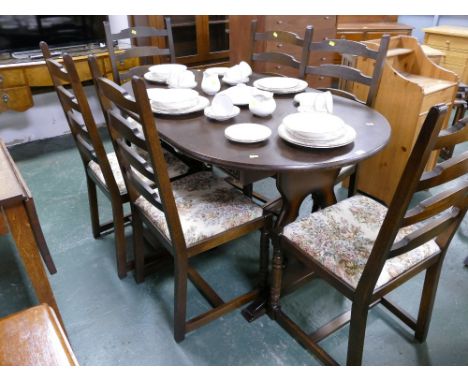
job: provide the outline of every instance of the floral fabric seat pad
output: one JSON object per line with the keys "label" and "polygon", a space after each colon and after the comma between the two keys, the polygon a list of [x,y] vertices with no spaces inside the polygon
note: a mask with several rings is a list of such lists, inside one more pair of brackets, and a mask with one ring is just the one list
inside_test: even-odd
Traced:
{"label": "floral fabric seat pad", "polygon": [[[258,218],[262,216],[263,210],[246,196],[223,180],[214,176],[210,172],[204,171],[187,176],[172,183],[173,192],[185,240],[187,247],[192,246],[205,239]],[[146,217],[162,232],[169,238],[169,232],[164,213],[147,201],[144,197],[140,196],[135,203]]]}
{"label": "floral fabric seat pad", "polygon": [[[356,288],[387,212],[387,208],[370,198],[361,195],[357,195],[289,224],[284,228],[283,235],[326,268],[352,287]],[[433,239],[414,250],[387,260],[375,287],[380,287],[431,255],[439,251],[439,247]],[[415,225],[401,228],[396,238],[396,242],[417,229]]]}
{"label": "floral fabric seat pad", "polygon": [[[185,163],[180,160],[174,155],[168,151],[163,149],[164,155],[167,165],[169,176],[171,178],[184,174],[188,172],[189,168]],[[118,162],[115,152],[114,152],[107,155],[108,160],[112,170],[113,174],[118,187],[121,194],[126,193],[126,188],[125,184]],[[90,161],[88,166],[96,175],[103,184],[106,184],[105,180],[100,167],[99,164],[94,161]]]}

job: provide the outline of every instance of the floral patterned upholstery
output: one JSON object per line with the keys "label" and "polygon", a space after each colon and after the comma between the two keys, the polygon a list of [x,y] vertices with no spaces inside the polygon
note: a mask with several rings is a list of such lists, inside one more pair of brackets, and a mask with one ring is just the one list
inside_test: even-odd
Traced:
{"label": "floral patterned upholstery", "polygon": [[[185,163],[180,160],[174,155],[168,151],[163,149],[164,155],[167,165],[169,176],[171,178],[184,174],[188,172],[189,168]],[[108,160],[114,175],[115,180],[121,194],[126,193],[126,188],[125,184],[117,159],[116,155],[114,152],[107,155]],[[104,184],[106,184],[105,180],[100,167],[95,161],[91,161],[87,164],[91,171],[93,171],[100,181]]]}
{"label": "floral patterned upholstery", "polygon": [[[173,192],[187,247],[192,246],[205,239],[258,218],[262,216],[263,210],[238,190],[229,185],[222,179],[214,177],[211,173],[206,171],[193,174],[178,180],[172,183]],[[147,201],[144,197],[140,196],[135,203],[146,217],[162,232],[169,238],[169,232],[164,213]]]}
{"label": "floral patterned upholstery", "polygon": [[[374,243],[387,212],[387,208],[368,197],[360,195],[348,199],[296,221],[286,226],[283,231],[283,235],[326,268],[352,287],[356,287],[358,283],[372,249]],[[432,240],[411,251],[387,260],[375,288],[380,287],[429,256],[439,251],[439,246]],[[417,229],[416,225],[401,228],[395,240],[397,241]]]}

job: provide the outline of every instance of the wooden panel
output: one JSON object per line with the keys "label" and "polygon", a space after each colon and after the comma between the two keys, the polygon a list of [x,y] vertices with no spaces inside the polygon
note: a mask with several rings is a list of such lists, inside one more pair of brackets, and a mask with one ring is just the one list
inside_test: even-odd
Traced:
{"label": "wooden panel", "polygon": [[9,109],[14,110],[20,112],[24,111],[33,106],[33,100],[30,87],[26,86],[20,86],[22,87],[17,87],[5,89],[0,89],[0,112],[3,112]]}
{"label": "wooden panel", "polygon": [[79,365],[64,332],[53,311],[49,306],[44,304],[9,316],[4,318],[0,319],[0,365],[5,366],[70,366]]}
{"label": "wooden panel", "polygon": [[[386,148],[375,156],[363,162],[359,167],[358,188],[367,193],[388,204],[391,200],[418,133],[430,107],[440,102],[452,104],[457,89],[456,76],[452,73],[437,66],[425,56],[416,39],[410,37],[402,36],[392,38],[390,42],[390,49],[408,50],[405,54],[390,56],[386,61],[374,108],[386,117],[392,128],[392,133],[390,141]],[[433,168],[437,159],[437,154],[432,154],[427,169]],[[445,124],[447,124],[450,112],[446,114]],[[357,65],[365,65],[361,61],[357,61]],[[366,42],[367,46],[377,42]]]}

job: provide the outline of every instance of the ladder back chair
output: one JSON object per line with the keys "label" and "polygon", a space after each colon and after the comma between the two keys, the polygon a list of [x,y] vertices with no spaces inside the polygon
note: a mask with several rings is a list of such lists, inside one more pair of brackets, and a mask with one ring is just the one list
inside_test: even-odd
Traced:
{"label": "ladder back chair", "polygon": [[[262,208],[253,202],[239,190],[232,187],[221,178],[216,178],[210,171],[201,171],[182,178],[171,183],[168,174],[155,121],[148,98],[144,80],[135,76],[132,80],[134,100],[129,97],[125,90],[106,78],[102,77],[96,80],[99,96],[106,99],[105,104],[113,106],[107,109],[109,125],[113,142],[129,192],[132,212],[136,280],[140,282],[144,280],[143,228],[147,227],[158,239],[163,246],[174,258],[175,276],[174,305],[174,337],[177,342],[182,341],[187,333],[257,298],[261,290],[265,286],[268,269],[268,233],[272,218],[263,212]],[[226,303],[190,264],[190,259],[211,249],[257,230],[261,230],[260,247],[260,281],[258,287]],[[187,301],[187,282],[189,278],[201,294],[213,308],[187,321],[186,315]],[[141,124],[142,132],[131,128],[125,116],[129,116]],[[148,188],[148,182],[153,182],[157,188]]]}
{"label": "ladder back chair", "polygon": [[[344,63],[338,64],[324,64],[317,66],[307,66],[305,69],[305,74],[317,75],[324,77],[331,77],[334,81],[331,88],[319,88],[319,90],[325,91],[329,91],[333,94],[351,99],[365,104],[372,108],[377,94],[388,48],[390,36],[385,34],[381,39],[378,50],[369,49],[364,43],[342,39],[328,39],[317,42],[310,42],[309,49],[311,55],[317,52],[331,52],[343,55],[353,56],[353,60],[358,58],[366,60],[370,60],[374,63],[372,73],[370,74],[365,74],[360,70]],[[357,188],[358,165],[352,165],[342,168],[335,182],[336,185],[349,177],[348,197],[355,195]],[[353,94],[346,90],[339,88],[343,83],[349,84],[357,83],[369,88],[368,89],[367,97],[365,101],[359,99]],[[313,199],[314,203],[313,207],[313,211],[317,211],[323,205],[321,193],[313,193]],[[327,192],[333,192],[332,189]]]}
{"label": "ladder back chair", "polygon": [[[85,170],[93,236],[97,238],[107,231],[114,228],[118,277],[122,278],[126,276],[127,270],[133,267],[131,262],[127,263],[124,226],[129,217],[124,217],[123,204],[128,203],[128,196],[122,176],[114,153],[107,154],[101,137],[72,57],[67,54],[63,54],[63,64],[52,58],[47,43],[41,41],[40,46],[55,89],[69,125],[70,130],[78,150]],[[101,225],[99,217],[97,190],[96,185],[111,202],[113,217],[113,221]],[[70,87],[64,87],[67,83]]]}
{"label": "ladder back chair", "polygon": [[[283,328],[324,363],[334,365],[338,363],[317,343],[350,322],[347,357],[347,365],[358,365],[362,363],[362,358],[368,310],[379,302],[414,331],[416,340],[423,342],[427,335],[443,261],[452,238],[466,213],[468,202],[468,151],[439,164],[430,172],[423,172],[432,150],[468,140],[468,127],[458,130],[443,130],[439,135],[447,109],[446,104],[431,107],[401,178],[396,192],[388,209],[370,198],[359,194],[285,226],[279,239],[280,245],[275,245],[273,263],[273,285],[270,302],[272,315]],[[312,334],[307,334],[281,310],[279,299],[282,271],[282,251],[293,255],[346,297],[352,301],[351,311],[339,316]],[[418,315],[416,320],[388,299],[387,294],[424,270],[426,271]],[[412,208],[407,208],[415,192],[430,189],[433,195]],[[436,190],[431,188],[443,185]]]}
{"label": "ladder back chair", "polygon": [[[165,17],[165,29],[159,29],[145,26],[131,27],[124,29],[117,33],[111,33],[110,24],[105,21],[104,27],[106,38],[106,43],[109,51],[109,55],[111,63],[114,81],[119,84],[121,84],[132,77],[134,71],[130,69],[124,73],[120,73],[118,69],[119,62],[129,58],[142,58],[160,56],[168,56],[171,63],[175,63],[175,54],[171,22],[170,17]],[[127,39],[131,39],[133,45],[137,39],[149,39],[152,45],[142,46],[140,45],[121,50],[115,47],[113,43]],[[159,44],[160,39],[166,39],[166,49],[153,44]]]}
{"label": "ladder back chair", "polygon": [[[257,20],[251,20],[251,62],[253,66],[257,62],[265,62],[274,63],[280,65],[285,65],[297,69],[297,77],[303,79],[305,76],[305,68],[309,59],[309,52],[308,47],[311,41],[312,35],[312,26],[306,26],[305,31],[304,38],[299,37],[296,33],[285,31],[273,31],[257,32]],[[255,52],[257,42],[276,42],[278,48],[282,48],[285,44],[289,47],[294,46],[301,48],[301,54],[300,61],[291,54],[283,52]]]}

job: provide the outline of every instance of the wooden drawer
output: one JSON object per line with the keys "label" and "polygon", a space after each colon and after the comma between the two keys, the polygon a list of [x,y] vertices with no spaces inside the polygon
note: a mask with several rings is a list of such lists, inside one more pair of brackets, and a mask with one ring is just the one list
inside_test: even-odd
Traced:
{"label": "wooden drawer", "polygon": [[306,25],[311,25],[314,27],[313,40],[318,41],[326,37],[331,38],[335,38],[335,30],[336,16],[265,16],[265,30],[282,30],[297,33],[302,39],[304,36]]}
{"label": "wooden drawer", "polygon": [[0,80],[2,80],[2,84],[0,87],[6,88],[25,85],[27,84],[26,79],[23,68],[15,68],[13,69],[0,69]]}
{"label": "wooden drawer", "polygon": [[442,51],[448,52],[452,51],[467,52],[468,54],[468,39],[463,37],[443,35],[436,34],[426,33],[425,38],[425,43],[437,49],[444,50]]}
{"label": "wooden drawer", "polygon": [[33,101],[31,91],[28,86],[23,86],[21,87],[16,87],[12,88],[0,89],[0,112],[3,112],[7,110],[24,111],[28,109],[33,106]]}
{"label": "wooden drawer", "polygon": [[453,101],[455,95],[456,89],[456,85],[452,86],[439,91],[425,95],[422,101],[420,109],[420,116],[427,113],[432,106],[439,103],[444,103],[450,105]]}

